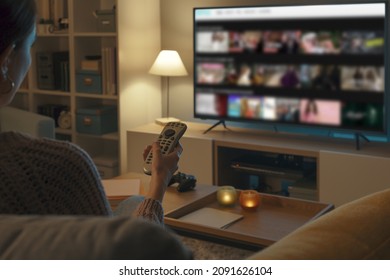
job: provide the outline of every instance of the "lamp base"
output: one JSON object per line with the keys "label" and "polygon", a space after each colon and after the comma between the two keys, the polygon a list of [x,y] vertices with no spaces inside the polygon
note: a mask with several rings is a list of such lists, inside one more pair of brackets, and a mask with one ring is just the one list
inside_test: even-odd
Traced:
{"label": "lamp base", "polygon": [[171,117],[168,117],[164,118],[159,118],[155,119],[155,123],[161,125],[165,126],[167,123],[172,122],[180,122],[180,120],[176,118]]}

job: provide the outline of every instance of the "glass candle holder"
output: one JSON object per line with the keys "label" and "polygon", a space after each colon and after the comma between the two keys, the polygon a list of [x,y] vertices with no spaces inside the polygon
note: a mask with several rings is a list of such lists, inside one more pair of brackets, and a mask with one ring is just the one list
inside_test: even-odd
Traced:
{"label": "glass candle holder", "polygon": [[222,186],[218,188],[217,193],[217,200],[220,205],[225,206],[234,206],[237,200],[237,193],[235,188],[231,186]]}
{"label": "glass candle holder", "polygon": [[260,195],[257,191],[251,190],[242,190],[240,194],[240,196],[239,201],[242,208],[246,210],[255,210],[259,207],[260,203]]}

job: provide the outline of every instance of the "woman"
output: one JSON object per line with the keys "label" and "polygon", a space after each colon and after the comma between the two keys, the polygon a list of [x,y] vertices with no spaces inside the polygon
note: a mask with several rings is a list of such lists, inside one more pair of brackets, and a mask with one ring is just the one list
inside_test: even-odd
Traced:
{"label": "woman", "polygon": [[318,113],[319,115],[317,104],[315,100],[311,99],[309,99],[306,104],[301,119],[302,122],[311,123],[317,123],[318,121]]}
{"label": "woman", "polygon": [[[112,215],[111,209],[105,195],[98,172],[89,155],[77,146],[71,143],[46,139],[35,139],[23,134],[12,132],[2,132],[0,136],[0,214],[48,214],[89,215]],[[36,9],[34,0],[0,0],[0,68],[0,107],[8,105],[13,99],[31,64],[30,50],[36,38]],[[157,143],[144,149],[144,159],[151,148],[154,155],[152,166],[152,174],[149,191],[145,198],[137,208],[136,215],[158,223],[163,223],[163,211],[161,203],[172,174],[176,171],[178,162],[182,149],[180,145],[169,155],[163,156]]]}

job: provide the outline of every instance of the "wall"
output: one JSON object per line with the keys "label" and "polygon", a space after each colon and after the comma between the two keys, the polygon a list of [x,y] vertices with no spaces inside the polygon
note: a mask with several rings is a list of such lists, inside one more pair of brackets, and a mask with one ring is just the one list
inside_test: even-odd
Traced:
{"label": "wall", "polygon": [[[165,49],[174,49],[178,51],[181,56],[189,74],[187,77],[176,77],[170,79],[170,115],[186,121],[193,121],[200,122],[200,119],[193,119],[193,7],[216,6],[226,6],[258,4],[265,1],[243,0],[228,0],[224,1],[212,0],[160,0],[161,6],[161,46]],[[164,103],[167,98],[163,98]]]}
{"label": "wall", "polygon": [[[126,132],[131,128],[143,124],[151,122],[156,118],[161,116],[161,104],[160,81],[159,77],[148,74],[148,71],[160,49],[160,0],[120,0],[118,3],[118,27],[119,73],[118,73],[120,93],[120,141],[121,145],[120,150],[122,171],[126,166],[126,154],[126,142],[127,144]],[[140,158],[143,151],[139,151]]]}

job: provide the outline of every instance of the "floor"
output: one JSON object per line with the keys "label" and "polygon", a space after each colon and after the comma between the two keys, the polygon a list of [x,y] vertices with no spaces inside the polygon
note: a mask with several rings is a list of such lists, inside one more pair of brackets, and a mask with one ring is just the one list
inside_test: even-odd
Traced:
{"label": "floor", "polygon": [[242,260],[247,258],[255,253],[255,251],[226,245],[208,241],[189,237],[185,236],[179,236],[184,245],[185,245],[192,250],[194,255],[194,259],[201,260]]}

